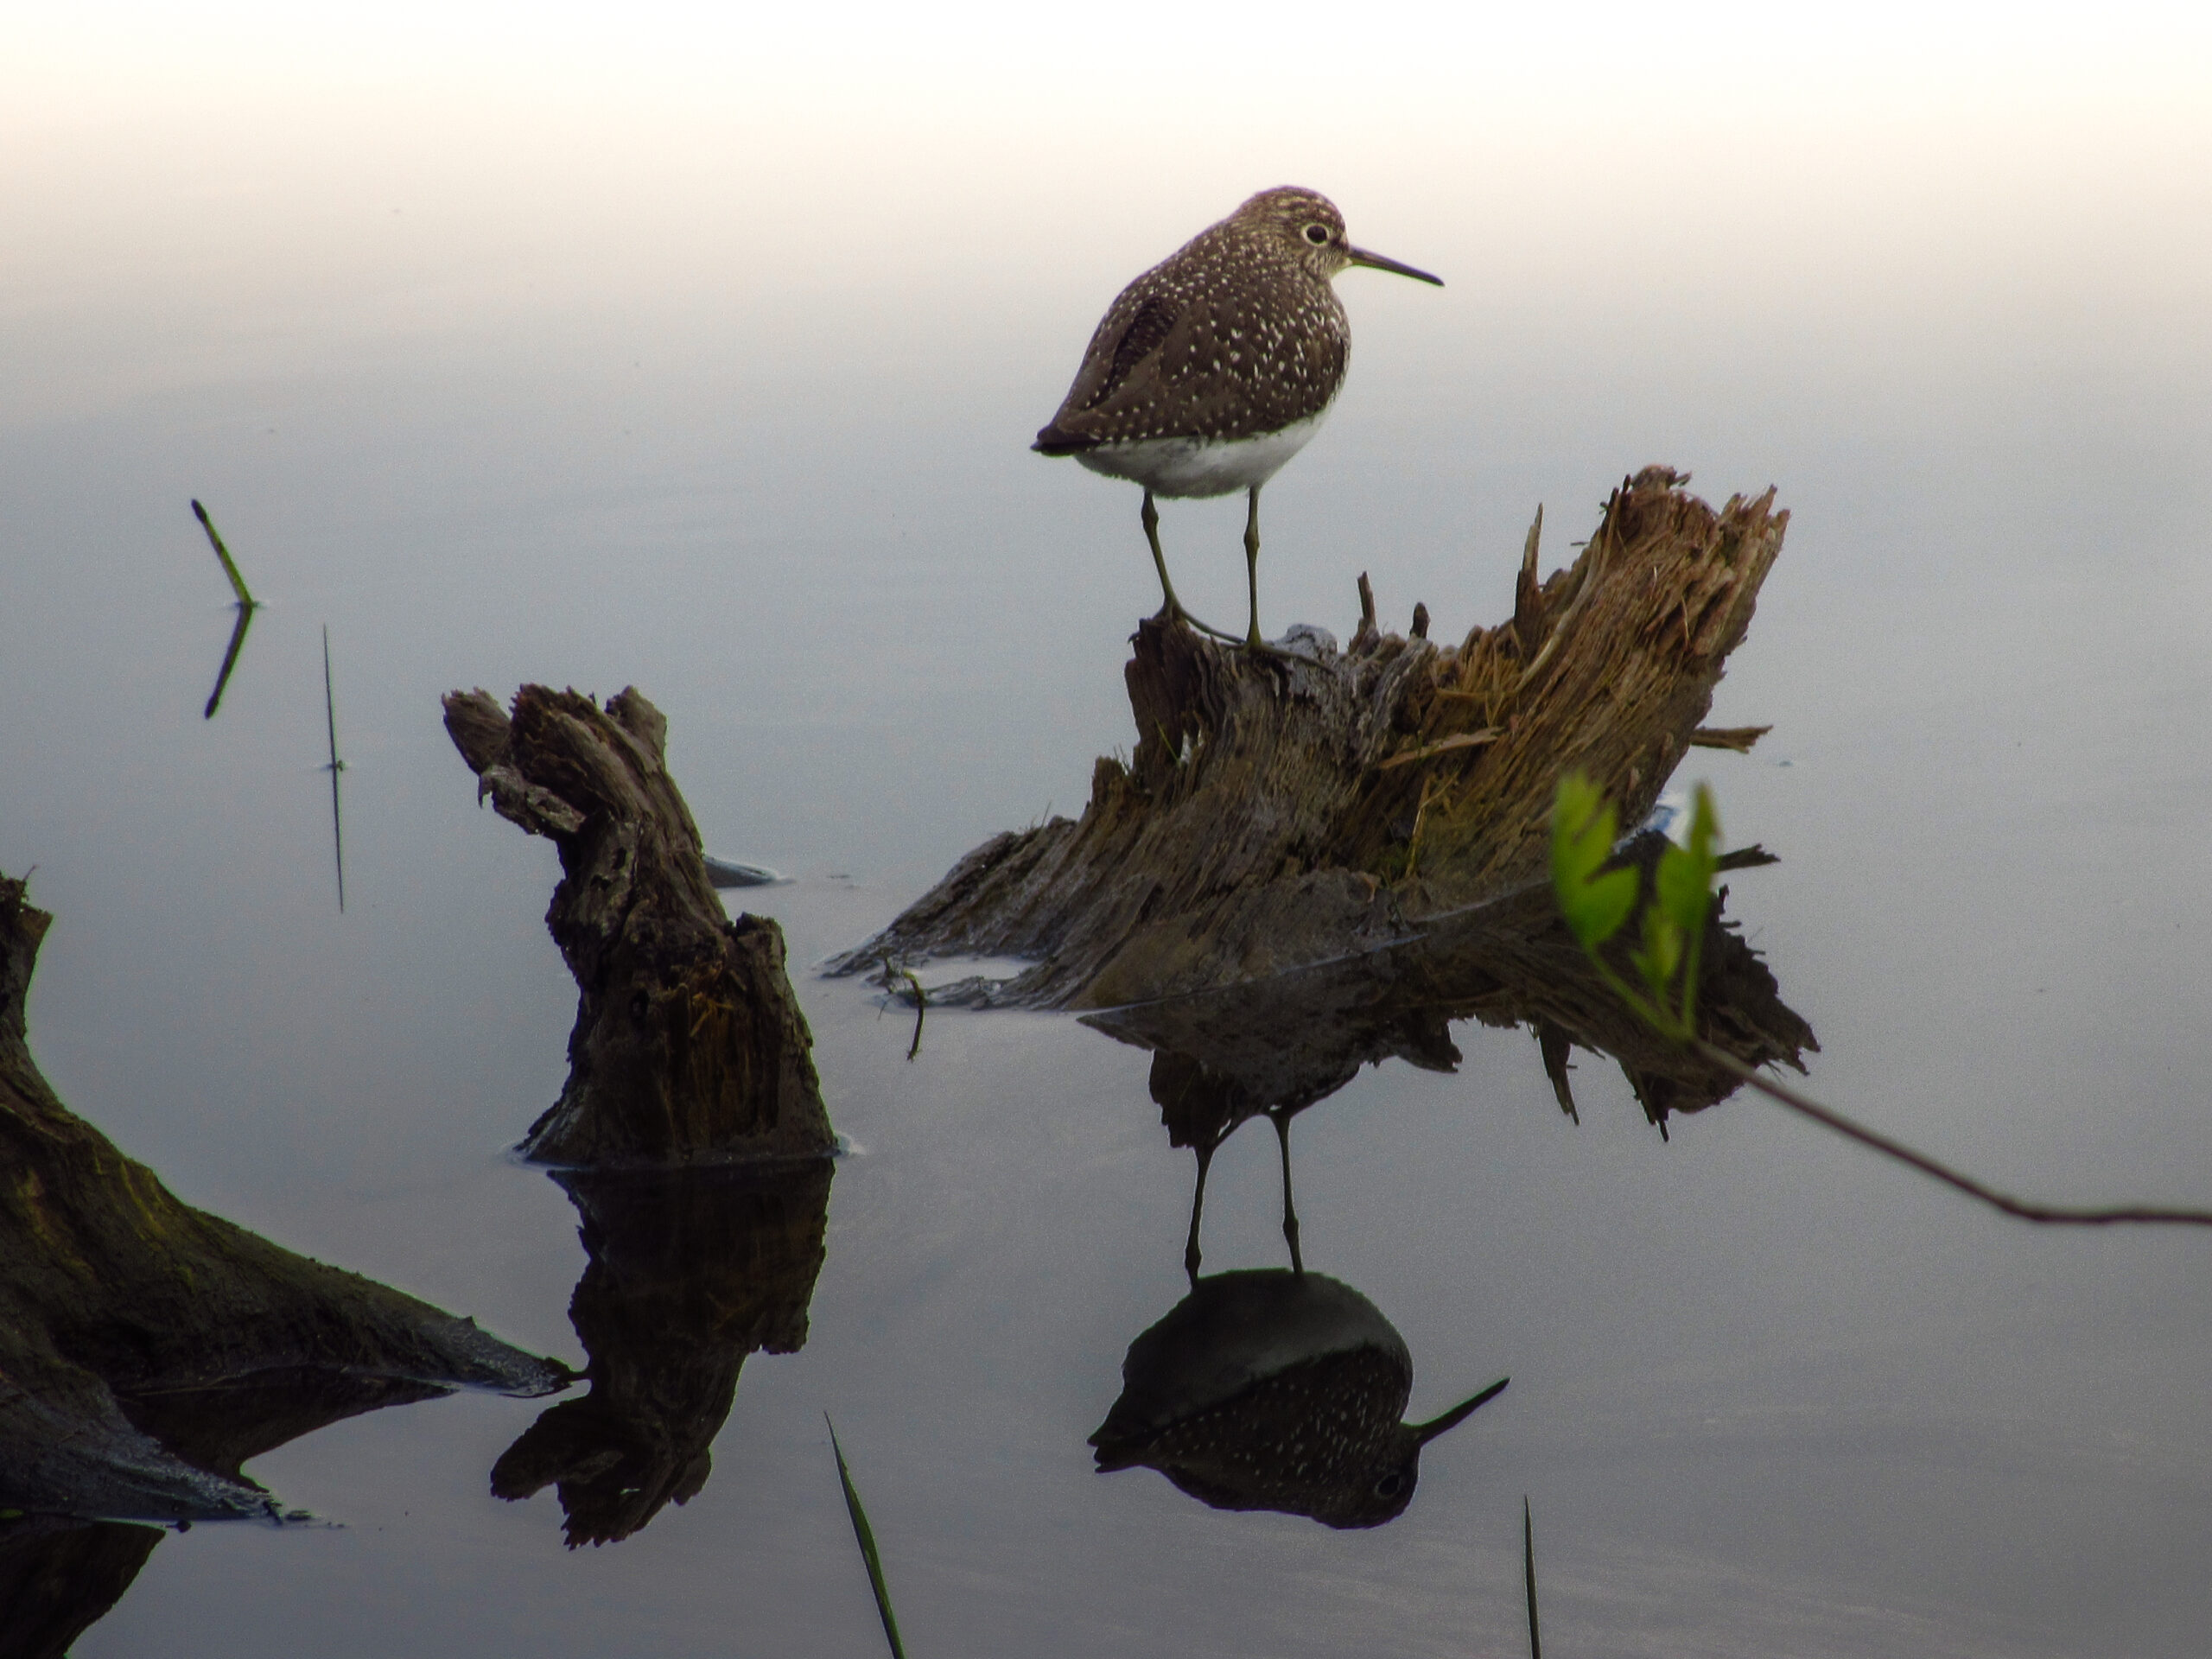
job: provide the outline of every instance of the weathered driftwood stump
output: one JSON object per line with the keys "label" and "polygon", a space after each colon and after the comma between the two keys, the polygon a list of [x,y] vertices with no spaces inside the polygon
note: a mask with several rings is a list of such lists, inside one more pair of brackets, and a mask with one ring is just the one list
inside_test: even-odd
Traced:
{"label": "weathered driftwood stump", "polygon": [[833,1162],[821,1160],[733,1167],[645,1172],[557,1171],[554,1175],[577,1206],[589,1262],[570,1302],[570,1319],[588,1354],[589,1395],[555,1404],[499,1458],[490,1476],[493,1494],[514,1501],[556,1483],[569,1547],[618,1541],[642,1529],[671,1500],[680,1505],[702,1488],[711,1470],[710,1446],[730,1411],[741,1364],[753,1352],[796,1353],[807,1338],[809,1304],[823,1261]]}
{"label": "weathered driftwood stump", "polygon": [[327,1423],[377,1408],[474,1386],[524,1396],[556,1392],[571,1379],[563,1366],[512,1349],[467,1321],[370,1280],[304,1258],[175,1199],[153,1174],[68,1111],[41,1076],[27,1046],[24,1006],[39,944],[52,918],[26,903],[24,883],[0,876],[0,1651],[58,1655],[125,1589],[161,1535],[146,1528],[83,1522],[91,1518],[168,1521],[276,1516],[276,1501],[239,1472],[244,1460]]}
{"label": "weathered driftwood stump", "polygon": [[1295,653],[1255,655],[1154,618],[1140,626],[1126,676],[1139,739],[1131,760],[1099,760],[1084,817],[998,836],[974,850],[881,935],[836,964],[842,972],[948,955],[1011,956],[1035,963],[991,1000],[1037,1006],[1102,1007],[1257,977],[1405,938],[1424,920],[1509,894],[1543,875],[1555,780],[1570,766],[1590,774],[1633,824],[1648,811],[1694,735],[1783,540],[1788,513],[1773,511],[1773,493],[1714,512],[1655,467],[1614,491],[1597,532],[1571,568],[1536,581],[1537,530],[1529,532],[1514,618],[1448,647],[1427,640],[1424,609],[1410,639],[1378,632],[1370,605],[1344,652],[1318,639]]}
{"label": "weathered driftwood stump", "polygon": [[601,707],[582,694],[525,684],[505,715],[486,691],[453,692],[444,698],[446,728],[501,817],[555,842],[564,869],[546,920],[580,990],[579,1010],[569,1043],[570,1076],[558,1101],[531,1126],[522,1148],[531,1159],[595,1167],[828,1154],[835,1146],[810,1053],[812,1039],[787,981],[783,937],[774,920],[747,915],[728,920],[704,866],[699,834],[664,762],[665,719],[632,687]]}

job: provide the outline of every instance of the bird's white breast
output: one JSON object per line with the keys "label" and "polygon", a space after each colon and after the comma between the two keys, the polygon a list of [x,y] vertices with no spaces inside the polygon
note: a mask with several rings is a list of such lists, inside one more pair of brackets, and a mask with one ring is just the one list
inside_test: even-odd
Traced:
{"label": "bird's white breast", "polygon": [[1272,432],[1236,440],[1175,437],[1109,443],[1077,454],[1077,458],[1086,469],[1140,483],[1159,495],[1173,498],[1205,498],[1227,494],[1263,484],[1310,441],[1327,416],[1327,406],[1316,415]]}

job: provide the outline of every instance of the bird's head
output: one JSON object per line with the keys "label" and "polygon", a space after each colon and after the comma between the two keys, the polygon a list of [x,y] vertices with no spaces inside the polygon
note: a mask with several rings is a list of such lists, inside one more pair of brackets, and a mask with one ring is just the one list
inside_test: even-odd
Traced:
{"label": "bird's head", "polygon": [[1248,200],[1232,216],[1232,222],[1257,232],[1285,251],[1318,280],[1325,283],[1350,266],[1362,266],[1385,270],[1441,287],[1441,278],[1351,245],[1341,214],[1333,203],[1318,193],[1293,186],[1263,191]]}
{"label": "bird's head", "polygon": [[1310,1512],[1325,1524],[1337,1529],[1363,1529],[1382,1524],[1398,1516],[1409,1504],[1418,1483],[1420,1454],[1422,1447],[1458,1425],[1506,1387],[1504,1379],[1427,1423],[1398,1425],[1376,1447],[1376,1456],[1368,1467],[1356,1472]]}

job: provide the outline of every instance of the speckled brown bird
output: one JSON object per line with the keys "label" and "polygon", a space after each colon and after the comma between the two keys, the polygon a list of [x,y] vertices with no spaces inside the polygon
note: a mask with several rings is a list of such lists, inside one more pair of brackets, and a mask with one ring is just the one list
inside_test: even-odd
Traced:
{"label": "speckled brown bird", "polygon": [[1032,447],[1048,456],[1074,455],[1086,468],[1144,486],[1141,521],[1163,588],[1164,613],[1195,623],[1176,598],[1160,546],[1154,497],[1200,498],[1248,492],[1245,544],[1251,606],[1246,643],[1262,648],[1256,601],[1259,489],[1315,434],[1342,385],[1351,349],[1348,319],[1331,283],[1346,267],[1365,265],[1441,286],[1440,278],[1350,245],[1340,212],[1318,192],[1287,187],[1262,192],[1125,288],[1098,326],[1065,402]]}

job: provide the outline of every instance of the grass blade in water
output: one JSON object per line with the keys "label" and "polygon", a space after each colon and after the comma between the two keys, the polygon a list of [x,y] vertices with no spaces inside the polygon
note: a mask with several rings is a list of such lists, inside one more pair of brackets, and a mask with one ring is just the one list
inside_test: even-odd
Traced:
{"label": "grass blade in water", "polygon": [[325,671],[327,727],[330,760],[325,767],[331,779],[334,836],[339,906],[341,914],[345,909],[345,897],[340,776],[346,767],[336,749],[334,722],[334,692],[332,677],[327,625],[323,626],[323,664]]}
{"label": "grass blade in water", "polygon": [[196,498],[189,505],[207,537],[235,593],[238,603],[242,608],[251,609],[258,603],[251,596],[226,546],[205,508]]}
{"label": "grass blade in water", "polygon": [[203,719],[212,719],[219,708],[221,698],[238,661],[257,607],[242,605],[237,607],[238,615],[213,690],[203,711]]}
{"label": "grass blade in water", "polygon": [[1541,1645],[1535,1576],[1533,1556],[1533,1525],[1529,1501],[1524,1494],[1524,1573],[1531,1659],[1541,1659]]}
{"label": "grass blade in water", "polygon": [[835,1431],[834,1423],[825,1411],[825,1422],[829,1425],[836,1461],[845,1502],[893,1659],[906,1659],[878,1552],[872,1532]]}

